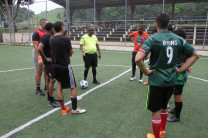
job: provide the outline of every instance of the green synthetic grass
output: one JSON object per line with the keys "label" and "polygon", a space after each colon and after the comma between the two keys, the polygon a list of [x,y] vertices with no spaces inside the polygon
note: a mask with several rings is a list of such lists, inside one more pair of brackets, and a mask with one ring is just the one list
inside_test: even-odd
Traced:
{"label": "green synthetic grass", "polygon": [[[110,83],[96,90],[84,97],[78,103],[79,107],[87,109],[87,113],[82,115],[73,115],[69,113],[65,116],[61,116],[61,109],[11,136],[24,138],[32,137],[77,137],[75,138],[84,137],[125,137],[123,138],[130,137],[145,138],[147,132],[152,132],[151,123],[151,112],[143,110],[145,109],[146,92],[147,86],[140,84],[136,81],[130,82],[131,71]],[[0,72],[0,106],[1,104],[0,113],[0,136],[1,136],[35,118],[53,109],[47,105],[46,96],[42,97],[35,94],[35,84],[34,79],[35,73],[35,69],[29,69],[31,70],[26,70],[2,73]],[[207,105],[208,90],[207,82],[189,78],[184,90],[183,97],[183,107],[180,123],[167,123],[166,130],[166,137],[171,138],[197,138],[206,137],[208,128]],[[107,66],[102,65],[118,65],[131,66],[131,52],[102,51],[102,58],[99,62],[98,73],[97,77],[100,82],[103,83],[111,79],[129,69],[131,67]],[[16,69],[33,67],[32,52],[32,47],[0,46],[0,71]],[[72,66],[78,86],[78,95],[80,95],[94,87],[97,85],[92,84],[92,74],[90,70],[88,77],[89,86],[86,90],[79,87],[79,83],[83,78],[84,66]],[[208,61],[208,57],[201,57],[206,59],[199,59],[197,63],[193,66],[193,71],[192,76],[208,80],[207,61]],[[78,65],[83,64],[81,53],[79,50],[75,50],[73,57],[71,59],[72,65]],[[70,90],[64,90],[64,96],[66,102],[70,100]],[[173,99],[171,99],[170,106],[173,107]],[[145,82],[148,77],[144,77]],[[42,79],[42,89],[44,84]],[[137,78],[139,75],[137,70],[137,72]]]}

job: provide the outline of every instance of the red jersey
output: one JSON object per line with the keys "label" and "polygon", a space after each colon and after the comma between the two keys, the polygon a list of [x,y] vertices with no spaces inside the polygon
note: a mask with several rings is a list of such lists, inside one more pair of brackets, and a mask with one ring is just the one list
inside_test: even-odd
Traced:
{"label": "red jersey", "polygon": [[38,41],[38,47],[39,45],[39,44],[43,35],[47,33],[47,31],[43,32],[39,29],[37,29],[33,34],[33,39],[32,37],[33,41]]}
{"label": "red jersey", "polygon": [[137,52],[138,52],[141,47],[145,41],[149,36],[150,35],[144,32],[141,36],[138,32],[139,31],[134,31],[136,32],[133,32],[128,36],[133,37],[134,37],[134,51]]}

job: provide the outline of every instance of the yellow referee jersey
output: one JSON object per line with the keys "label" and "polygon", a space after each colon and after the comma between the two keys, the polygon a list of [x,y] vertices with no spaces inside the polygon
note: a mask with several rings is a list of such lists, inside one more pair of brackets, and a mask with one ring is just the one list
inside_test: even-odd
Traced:
{"label": "yellow referee jersey", "polygon": [[86,35],[83,35],[80,41],[80,45],[83,45],[84,47],[84,49],[85,53],[89,54],[93,54],[96,53],[96,44],[98,44],[98,40],[96,36],[94,35],[91,36],[91,38],[88,34],[84,34]]}

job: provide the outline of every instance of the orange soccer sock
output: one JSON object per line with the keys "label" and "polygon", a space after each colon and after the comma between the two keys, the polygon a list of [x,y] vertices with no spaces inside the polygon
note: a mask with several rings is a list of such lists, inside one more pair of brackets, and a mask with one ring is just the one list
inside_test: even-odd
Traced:
{"label": "orange soccer sock", "polygon": [[165,131],[165,128],[168,115],[168,111],[164,111],[166,112],[161,112],[161,126],[160,131]]}
{"label": "orange soccer sock", "polygon": [[160,138],[160,131],[161,123],[161,119],[152,119],[152,125],[153,131],[155,138]]}

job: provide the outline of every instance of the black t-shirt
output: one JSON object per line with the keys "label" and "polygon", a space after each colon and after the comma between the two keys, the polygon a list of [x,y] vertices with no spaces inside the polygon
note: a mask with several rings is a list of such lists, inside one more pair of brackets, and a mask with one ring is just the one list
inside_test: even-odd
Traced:
{"label": "black t-shirt", "polygon": [[69,38],[65,36],[61,35],[56,35],[58,36],[53,36],[49,41],[50,49],[51,47],[51,52],[54,64],[65,65],[71,64],[70,63],[69,51],[73,50],[72,49],[71,42]]}
{"label": "black t-shirt", "polygon": [[42,43],[44,46],[43,51],[45,55],[47,58],[52,57],[51,55],[51,51],[49,43],[50,37],[48,34],[46,34],[42,36],[40,43]]}

